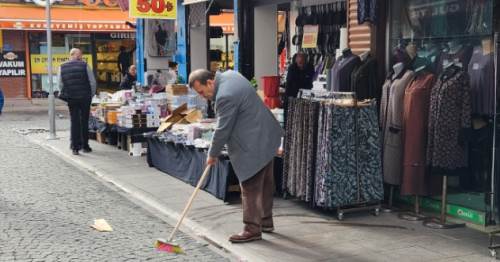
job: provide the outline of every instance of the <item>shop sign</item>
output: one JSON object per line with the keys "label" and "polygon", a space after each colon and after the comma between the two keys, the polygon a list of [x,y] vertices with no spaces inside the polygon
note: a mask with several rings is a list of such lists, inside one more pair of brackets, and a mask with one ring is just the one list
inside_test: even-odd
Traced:
{"label": "shop sign", "polygon": [[[100,6],[102,6],[101,1],[103,5],[107,7],[117,7],[119,3],[115,0],[82,0],[78,2],[82,4],[86,7],[92,8],[96,8]],[[37,5],[45,7],[47,3],[47,0],[25,0],[25,2],[30,3],[32,2]],[[50,0],[50,4],[52,5],[56,3],[57,2],[63,2],[63,0]]]}
{"label": "shop sign", "polygon": [[13,52],[0,52],[0,77],[25,77],[26,75],[25,56],[24,52]]}
{"label": "shop sign", "polygon": [[463,5],[462,6],[458,0],[445,0],[441,1],[435,1],[434,3],[430,3],[420,4],[416,2],[409,5],[409,14],[411,19],[419,19],[433,17],[444,16],[460,12],[464,12]]}
{"label": "shop sign", "polygon": [[304,29],[302,44],[302,48],[316,48],[317,46],[319,27],[318,25],[305,25],[303,31]]}
{"label": "shop sign", "polygon": [[162,19],[177,19],[177,0],[130,0],[129,11],[130,17],[139,18]]}
{"label": "shop sign", "polygon": [[[48,58],[46,54],[33,54],[30,56],[31,68],[31,74],[48,74]],[[52,61],[53,73],[57,73],[60,65],[69,60],[69,54],[53,54]],[[83,55],[82,57],[85,62],[92,68],[92,55]]]}
{"label": "shop sign", "polygon": [[[124,23],[90,22],[52,22],[51,27],[52,31],[68,31],[101,32],[117,31],[126,32],[131,32],[136,30]],[[30,30],[46,30],[47,24],[43,21],[25,21],[21,22],[7,21],[0,21],[0,28],[5,29]]]}
{"label": "shop sign", "polygon": [[135,33],[131,32],[116,32],[118,33],[97,34],[95,35],[96,39],[100,40],[104,40],[123,39],[135,39]]}

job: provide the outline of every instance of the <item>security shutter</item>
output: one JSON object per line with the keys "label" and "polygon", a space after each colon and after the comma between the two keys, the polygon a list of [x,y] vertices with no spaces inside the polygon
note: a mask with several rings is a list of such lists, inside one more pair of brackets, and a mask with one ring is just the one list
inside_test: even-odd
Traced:
{"label": "security shutter", "polygon": [[348,0],[348,44],[351,49],[354,53],[358,54],[362,53],[366,51],[370,51],[372,40],[372,31],[370,23],[365,23],[361,25],[358,24],[357,16],[358,0]]}

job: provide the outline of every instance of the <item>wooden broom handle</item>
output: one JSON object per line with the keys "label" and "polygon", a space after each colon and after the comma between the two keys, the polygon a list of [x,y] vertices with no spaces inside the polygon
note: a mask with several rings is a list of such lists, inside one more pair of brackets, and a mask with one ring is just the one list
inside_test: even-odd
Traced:
{"label": "wooden broom handle", "polygon": [[182,223],[183,220],[187,214],[191,207],[194,200],[194,199],[199,191],[205,179],[208,175],[211,167],[210,165],[207,165],[202,175],[199,180],[197,185],[186,205],[182,213],[180,218],[177,223],[174,229],[170,235],[167,241],[167,242],[171,242],[176,232],[179,228]]}

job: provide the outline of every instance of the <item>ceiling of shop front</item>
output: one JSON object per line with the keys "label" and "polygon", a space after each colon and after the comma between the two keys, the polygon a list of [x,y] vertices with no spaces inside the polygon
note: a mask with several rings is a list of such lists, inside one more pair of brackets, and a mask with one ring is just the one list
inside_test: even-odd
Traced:
{"label": "ceiling of shop front", "polygon": [[216,0],[216,3],[223,9],[233,9],[233,0]]}

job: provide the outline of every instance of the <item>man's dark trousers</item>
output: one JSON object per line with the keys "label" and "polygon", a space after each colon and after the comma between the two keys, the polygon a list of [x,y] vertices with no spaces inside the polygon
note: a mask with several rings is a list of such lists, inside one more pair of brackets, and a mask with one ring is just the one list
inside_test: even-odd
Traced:
{"label": "man's dark trousers", "polygon": [[88,141],[89,139],[88,130],[88,126],[90,111],[91,99],[69,99],[68,103],[71,119],[71,148],[74,150],[78,150],[89,147]]}
{"label": "man's dark trousers", "polygon": [[243,210],[243,221],[245,225],[245,230],[253,234],[260,234],[262,230],[262,227],[274,227],[272,213],[274,189],[275,189],[273,171],[273,161],[271,160],[264,168],[259,171],[256,175],[240,184]]}

